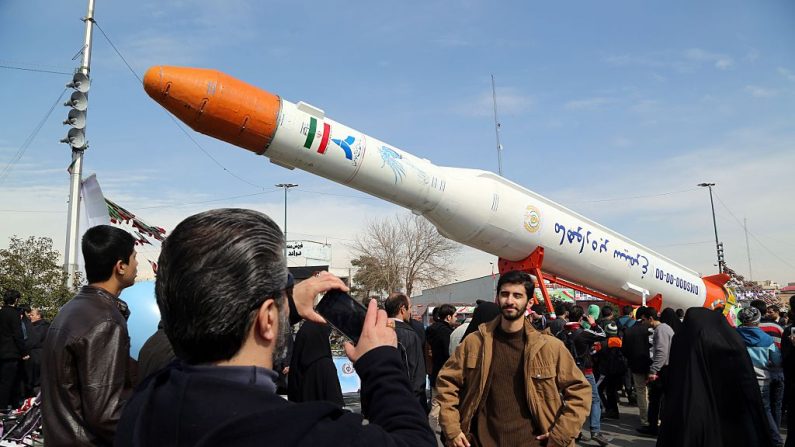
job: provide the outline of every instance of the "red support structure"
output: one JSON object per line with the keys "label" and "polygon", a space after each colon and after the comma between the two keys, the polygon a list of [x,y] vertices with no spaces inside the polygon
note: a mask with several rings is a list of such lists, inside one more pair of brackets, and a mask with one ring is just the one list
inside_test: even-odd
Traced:
{"label": "red support structure", "polygon": [[[545,284],[545,280],[564,286],[601,299],[620,306],[633,304],[560,278],[554,275],[546,274],[542,273],[542,267],[544,255],[544,247],[538,246],[529,256],[522,260],[518,261],[511,261],[500,258],[498,264],[500,274],[515,270],[527,272],[535,276],[549,312],[554,313],[548,291]],[[656,307],[659,313],[662,302],[662,298],[659,294],[647,302],[647,306]]]}
{"label": "red support structure", "polygon": [[646,302],[646,306],[655,308],[658,314],[661,312],[662,304],[662,297],[660,294],[656,294],[654,297]]}

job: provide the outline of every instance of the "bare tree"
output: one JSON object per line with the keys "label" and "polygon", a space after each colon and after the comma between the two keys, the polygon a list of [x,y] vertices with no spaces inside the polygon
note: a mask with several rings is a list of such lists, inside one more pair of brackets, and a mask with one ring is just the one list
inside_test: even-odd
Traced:
{"label": "bare tree", "polygon": [[455,271],[451,266],[453,258],[460,248],[459,244],[441,236],[433,225],[422,217],[412,214],[402,214],[392,218],[379,220],[369,223],[365,231],[351,247],[356,256],[352,264],[359,269],[354,279],[368,295],[371,292],[392,292],[404,287],[406,294],[410,296],[416,286],[432,287],[450,279]]}

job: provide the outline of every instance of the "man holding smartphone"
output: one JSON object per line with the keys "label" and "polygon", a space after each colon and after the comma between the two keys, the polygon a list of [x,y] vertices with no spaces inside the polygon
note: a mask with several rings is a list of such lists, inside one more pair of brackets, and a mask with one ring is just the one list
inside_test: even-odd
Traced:
{"label": "man holding smartphone", "polygon": [[386,312],[378,310],[375,301],[370,303],[357,346],[347,343],[344,348],[362,380],[362,404],[369,407],[369,424],[363,424],[363,418],[327,402],[289,403],[275,393],[277,375],[272,368],[284,354],[290,323],[302,318],[323,323],[323,319],[312,309],[315,296],[331,289],[348,289],[340,279],[326,272],[295,285],[292,301],[286,297],[287,276],[283,234],[273,220],[258,211],[220,208],[189,217],[177,226],[162,245],[155,291],[165,331],[179,360],[142,383],[126,405],[114,444],[121,446],[174,445],[220,445],[341,446],[345,445],[436,446],[436,441],[423,412],[412,393],[397,351],[395,330],[387,325]]}

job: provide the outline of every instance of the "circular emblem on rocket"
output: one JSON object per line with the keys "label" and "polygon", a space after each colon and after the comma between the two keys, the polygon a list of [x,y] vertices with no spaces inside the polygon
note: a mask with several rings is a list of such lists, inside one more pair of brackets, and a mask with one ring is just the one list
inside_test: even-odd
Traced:
{"label": "circular emblem on rocket", "polygon": [[524,217],[524,227],[528,232],[533,233],[537,232],[540,228],[541,224],[541,220],[540,211],[535,207],[531,205],[528,205],[525,212]]}

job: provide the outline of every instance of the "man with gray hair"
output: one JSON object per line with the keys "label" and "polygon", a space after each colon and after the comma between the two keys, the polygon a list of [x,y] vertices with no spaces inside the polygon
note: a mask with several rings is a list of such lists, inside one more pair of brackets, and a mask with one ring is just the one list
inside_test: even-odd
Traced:
{"label": "man with gray hair", "polygon": [[179,360],[149,377],[137,389],[124,410],[115,442],[119,446],[178,445],[221,445],[338,446],[342,445],[435,446],[435,439],[418,401],[414,398],[398,352],[394,328],[387,325],[388,317],[370,301],[358,345],[345,344],[346,352],[362,380],[362,406],[367,408],[369,422],[328,402],[289,403],[277,395],[273,367],[284,355],[290,324],[303,319],[326,323],[312,308],[315,296],[331,289],[348,289],[340,279],[326,272],[295,285],[292,300],[286,293],[288,273],[284,256],[285,244],[281,230],[268,216],[250,209],[217,209],[190,216],[178,225],[162,245],[155,291],[164,329]]}

